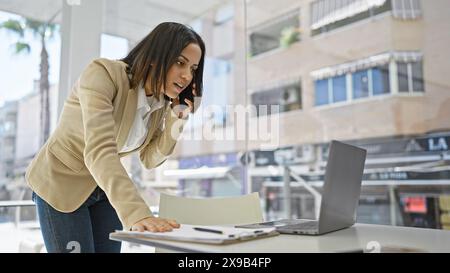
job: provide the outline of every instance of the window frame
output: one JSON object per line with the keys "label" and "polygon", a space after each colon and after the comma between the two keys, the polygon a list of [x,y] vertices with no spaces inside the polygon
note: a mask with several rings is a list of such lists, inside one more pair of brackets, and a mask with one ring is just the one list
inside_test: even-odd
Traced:
{"label": "window frame", "polygon": [[[355,102],[365,101],[385,97],[390,97],[398,95],[405,95],[410,96],[423,95],[425,92],[425,82],[423,70],[423,61],[422,59],[415,61],[398,61],[391,59],[388,63],[367,68],[348,72],[342,75],[337,75],[315,80],[313,82],[315,98],[313,108],[320,108],[338,105],[346,105]],[[354,74],[362,71],[366,71],[368,80],[367,86],[368,88],[368,96],[364,97],[355,97]],[[387,68],[387,92],[374,94],[374,70],[378,68],[379,69],[384,67]],[[346,100],[340,101],[334,101],[333,79],[344,76],[346,81]],[[328,101],[327,103],[317,104],[317,92],[316,85],[318,81],[323,81],[327,82]],[[399,63],[406,64],[407,70],[407,80],[408,90],[400,90],[400,83],[398,65]],[[422,85],[424,90],[414,90],[413,64],[417,64],[420,63],[421,79]],[[384,77],[382,75],[380,79],[384,85]],[[384,74],[381,70],[381,75]]]}

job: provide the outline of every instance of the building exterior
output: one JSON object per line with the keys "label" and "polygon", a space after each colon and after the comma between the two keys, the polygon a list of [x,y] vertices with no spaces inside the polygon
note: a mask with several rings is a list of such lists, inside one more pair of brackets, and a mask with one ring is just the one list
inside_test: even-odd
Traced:
{"label": "building exterior", "polygon": [[[447,130],[450,126],[448,119],[448,81],[445,72],[449,62],[445,62],[450,36],[446,30],[450,20],[445,17],[448,1],[411,1],[410,9],[402,6],[400,0],[368,1],[374,5],[353,10],[360,13],[345,12],[345,7],[332,9],[335,3],[362,3],[367,1],[286,1],[276,4],[265,1],[253,1],[249,3],[247,17],[248,25],[247,34],[250,57],[248,61],[248,101],[257,104],[280,104],[282,97],[269,94],[284,92],[290,101],[285,106],[286,111],[279,116],[281,132],[279,146],[284,146],[326,142],[332,139],[361,139],[392,136],[415,135]],[[286,47],[267,48],[267,41],[256,38],[268,33],[277,37],[281,35],[281,30],[291,27],[299,31],[298,37]],[[214,148],[185,145],[178,150],[183,156],[214,153]],[[320,6],[318,2],[330,7],[321,16],[326,18],[316,24],[311,17]],[[236,96],[227,102],[231,104],[242,103],[242,99]],[[218,150],[223,152],[240,150],[229,146]],[[344,11],[345,18],[340,20],[338,15],[329,15]],[[258,142],[251,143],[250,149],[258,148]],[[235,85],[234,93],[243,93]],[[236,78],[239,72],[235,69],[233,73]],[[235,34],[239,27],[232,26]],[[239,50],[236,45],[234,55]],[[241,41],[234,44],[245,44]]]}
{"label": "building exterior", "polygon": [[[428,227],[439,227],[439,208],[433,205],[427,205],[431,196],[448,192],[449,173],[448,162],[450,83],[444,72],[450,67],[446,60],[450,36],[447,31],[450,21],[444,11],[450,9],[450,4],[445,1],[345,1],[321,0],[317,1],[289,1],[279,10],[268,3],[255,2],[256,7],[249,9],[249,22],[250,44],[258,42],[258,37],[288,27],[298,30],[297,36],[289,46],[266,50],[250,46],[255,53],[248,64],[248,86],[253,97],[258,97],[259,92],[267,92],[266,86],[276,86],[275,90],[289,91],[293,78],[299,81],[297,101],[301,109],[296,109],[280,114],[280,146],[286,148],[262,155],[254,145],[256,157],[273,159],[272,164],[282,161],[291,164],[307,181],[324,180],[317,173],[322,173],[326,163],[327,143],[333,139],[343,140],[367,148],[368,154],[364,180],[368,186],[363,188],[360,210],[362,217],[368,203],[376,205],[377,212],[372,211],[364,221],[391,224],[399,223]],[[405,200],[419,193],[423,209],[408,211]],[[257,174],[253,180],[278,180],[279,176],[270,176],[266,170],[265,175]],[[266,169],[268,164],[258,164],[255,159],[253,173]],[[412,221],[405,211],[421,215]]]}
{"label": "building exterior", "polygon": [[13,168],[14,166],[14,156],[16,147],[15,145],[16,139],[17,117],[17,104],[16,100],[11,102],[7,102],[0,109],[0,185],[3,185],[14,178]]}
{"label": "building exterior", "polygon": [[[182,142],[177,149],[179,158],[212,156],[247,151],[249,155],[247,189],[260,192],[278,214],[270,212],[274,217],[284,216],[282,184],[283,173],[270,167],[287,164],[308,182],[321,182],[326,160],[328,142],[334,138],[367,148],[368,153],[360,211],[362,221],[390,224],[405,224],[429,227],[439,227],[439,206],[430,204],[438,201],[439,195],[448,193],[450,182],[449,164],[450,124],[450,82],[445,72],[449,70],[450,20],[445,12],[450,9],[449,1],[389,0],[363,1],[341,1],[333,0],[297,1],[287,0],[274,2],[262,0],[248,2],[246,18],[247,66],[246,76],[247,92],[235,84],[234,94],[246,93],[246,98],[233,97],[227,102],[234,104],[248,102],[254,105],[280,105],[279,114],[257,113],[251,117],[249,123],[260,123],[262,118],[276,119],[279,124],[278,146],[271,150],[261,148],[261,141],[228,142],[226,146],[217,141]],[[307,192],[299,188],[294,194],[292,206],[301,207],[293,216],[313,216]],[[239,56],[239,45],[245,44],[238,35],[242,25],[239,17],[240,7],[236,3],[234,21],[235,41],[234,56]],[[420,205],[415,219],[406,219],[416,211],[407,208],[410,197],[420,194],[417,201]],[[242,79],[239,70],[234,69],[235,82]],[[304,202],[301,206],[294,202]]]}
{"label": "building exterior", "polygon": [[[39,138],[40,132],[40,96],[38,88],[38,81],[35,81],[34,90],[28,95],[18,101],[17,124],[16,134],[17,134],[15,145],[17,147],[14,156],[15,160],[14,167],[14,172],[17,177],[23,177],[28,166],[31,161],[40,148]],[[56,126],[57,118],[57,85],[51,85],[49,93],[50,99],[50,132],[53,132]]]}

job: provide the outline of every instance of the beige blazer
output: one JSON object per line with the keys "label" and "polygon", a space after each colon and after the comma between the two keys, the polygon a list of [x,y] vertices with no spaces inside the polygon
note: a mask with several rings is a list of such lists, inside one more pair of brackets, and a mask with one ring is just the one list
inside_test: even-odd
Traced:
{"label": "beige blazer", "polygon": [[147,168],[154,168],[163,163],[172,152],[186,120],[178,118],[171,109],[169,103],[152,113],[147,138],[141,146],[133,151],[118,154],[125,143],[134,119],[137,106],[137,89],[130,89],[129,80],[125,70],[126,66],[125,62],[97,59],[88,65],[74,86],[64,105],[57,127],[27,168],[26,181],[33,191],[58,211],[65,212],[73,212],[82,205],[97,186],[103,190],[117,213],[125,229],[129,229],[136,222],[152,215],[120,161],[120,158],[139,150],[141,163]]}

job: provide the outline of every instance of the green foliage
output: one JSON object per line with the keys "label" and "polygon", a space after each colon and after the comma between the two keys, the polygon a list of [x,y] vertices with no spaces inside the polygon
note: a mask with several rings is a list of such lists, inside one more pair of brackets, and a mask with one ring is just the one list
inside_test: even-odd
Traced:
{"label": "green foliage", "polygon": [[0,24],[0,29],[4,29],[12,34],[16,35],[18,37],[17,41],[13,45],[17,54],[25,52],[25,53],[29,53],[31,50],[30,44],[24,40],[26,32],[30,32],[36,37],[40,39],[44,43],[48,40],[52,38],[57,30],[57,24],[43,22],[27,18],[22,18],[24,19],[16,20],[10,19]]}
{"label": "green foliage", "polygon": [[0,29],[5,29],[10,32],[13,33],[17,34],[18,36],[22,38],[24,35],[25,30],[20,21],[10,19],[0,24]]}
{"label": "green foliage", "polygon": [[22,53],[23,52],[29,53],[31,50],[31,48],[29,44],[21,42],[16,42],[15,45],[15,53],[18,54]]}
{"label": "green foliage", "polygon": [[288,47],[293,43],[299,40],[300,32],[299,28],[291,26],[292,27],[287,27],[282,30],[280,38],[280,46],[284,48]]}

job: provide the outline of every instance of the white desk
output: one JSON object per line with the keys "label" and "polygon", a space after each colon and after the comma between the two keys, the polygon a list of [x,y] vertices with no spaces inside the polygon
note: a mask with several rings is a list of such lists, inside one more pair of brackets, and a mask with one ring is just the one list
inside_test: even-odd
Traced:
{"label": "white desk", "polygon": [[227,245],[213,245],[194,243],[177,242],[144,238],[129,238],[113,233],[110,234],[110,239],[118,241],[124,241],[157,247],[180,252],[239,253],[264,253],[291,252],[295,253],[306,252],[350,252],[354,251],[367,252],[401,252],[405,247],[407,251],[430,252],[450,252],[450,231],[403,227],[398,227],[379,225],[357,224],[350,228],[318,236],[294,235],[280,235],[272,237],[248,241]]}

